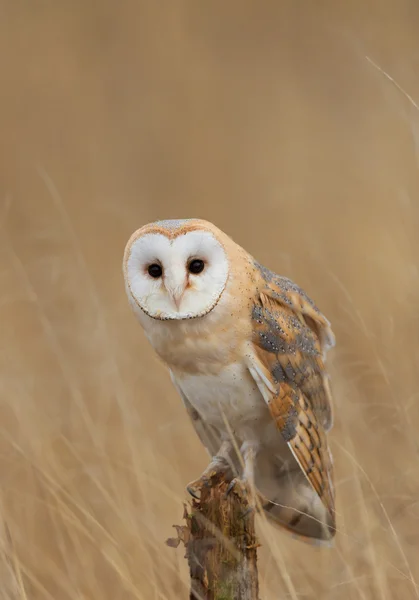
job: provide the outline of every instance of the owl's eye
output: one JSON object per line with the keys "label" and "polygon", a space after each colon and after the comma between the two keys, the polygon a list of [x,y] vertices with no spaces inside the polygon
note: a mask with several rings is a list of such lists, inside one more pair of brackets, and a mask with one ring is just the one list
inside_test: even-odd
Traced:
{"label": "owl's eye", "polygon": [[149,264],[148,271],[149,275],[154,278],[156,278],[156,279],[161,277],[163,272],[161,265],[157,264],[158,263],[154,263],[150,265]]}
{"label": "owl's eye", "polygon": [[197,274],[201,273],[204,269],[205,265],[203,260],[198,259],[194,259],[189,263],[188,267],[189,271],[193,274]]}

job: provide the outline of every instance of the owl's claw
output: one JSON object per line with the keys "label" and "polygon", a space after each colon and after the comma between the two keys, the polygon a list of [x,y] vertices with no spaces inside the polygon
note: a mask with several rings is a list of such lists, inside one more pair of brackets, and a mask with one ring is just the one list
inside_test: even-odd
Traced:
{"label": "owl's claw", "polygon": [[247,496],[249,493],[250,487],[247,481],[243,479],[235,478],[230,482],[226,491],[226,497],[234,490],[236,494],[242,497]]}
{"label": "owl's claw", "polygon": [[216,474],[215,471],[211,471],[211,475],[207,475],[206,472],[198,479],[193,481],[188,484],[186,488],[188,492],[191,496],[197,500],[200,500],[201,496],[201,489],[205,486],[211,486],[211,476],[214,476]]}
{"label": "owl's claw", "polygon": [[200,490],[196,487],[195,486],[195,482],[191,482],[191,484],[188,484],[186,487],[187,492],[195,499],[198,500],[200,500]]}
{"label": "owl's claw", "polygon": [[230,469],[229,465],[225,459],[219,457],[215,457],[207,468],[203,473],[200,478],[189,483],[186,488],[188,492],[191,496],[197,500],[200,500],[201,496],[201,489],[205,486],[210,486],[212,478],[219,474],[224,474],[228,473]]}
{"label": "owl's claw", "polygon": [[226,491],[226,498],[234,489],[235,493],[242,499],[246,497],[248,505],[240,517],[240,518],[244,519],[257,510],[256,505],[256,495],[252,485],[246,479],[234,478],[230,483]]}

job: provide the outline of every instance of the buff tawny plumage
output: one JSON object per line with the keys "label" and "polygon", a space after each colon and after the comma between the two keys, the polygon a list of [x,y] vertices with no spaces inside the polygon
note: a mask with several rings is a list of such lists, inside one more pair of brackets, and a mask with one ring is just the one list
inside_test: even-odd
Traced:
{"label": "buff tawny plumage", "polygon": [[200,439],[212,457],[210,464],[199,479],[188,485],[189,493],[196,495],[201,485],[214,470],[232,469],[235,476],[231,484],[246,490],[274,521],[302,538],[329,541],[335,534],[333,468],[326,435],[332,425],[331,395],[324,361],[327,349],[335,344],[329,323],[306,294],[290,280],[275,274],[261,265],[241,247],[211,223],[196,219],[160,221],[144,226],[132,235],[125,249],[123,268],[128,298],[151,344],[167,367]]}

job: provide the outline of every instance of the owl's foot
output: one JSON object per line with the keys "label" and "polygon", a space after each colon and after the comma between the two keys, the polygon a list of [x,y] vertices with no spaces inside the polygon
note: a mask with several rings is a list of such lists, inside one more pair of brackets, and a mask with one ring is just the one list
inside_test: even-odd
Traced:
{"label": "owl's foot", "polygon": [[241,449],[244,460],[244,467],[243,476],[240,478],[237,477],[232,480],[227,488],[226,495],[227,497],[233,490],[241,500],[247,499],[247,505],[248,505],[241,516],[244,518],[257,511],[257,493],[255,489],[254,478],[254,466],[257,448],[253,443],[244,443]]}
{"label": "owl's foot", "polygon": [[200,501],[201,493],[201,489],[205,486],[211,487],[211,480],[218,475],[227,475],[231,472],[231,468],[226,459],[216,456],[202,474],[200,478],[189,483],[186,488],[189,494],[196,499]]}
{"label": "owl's foot", "polygon": [[241,518],[246,518],[257,510],[256,493],[252,484],[245,478],[234,478],[230,483],[226,491],[226,497],[233,492],[242,500],[246,499],[248,505],[247,507],[241,516]]}
{"label": "owl's foot", "polygon": [[230,479],[233,477],[229,460],[232,450],[232,445],[230,441],[223,441],[217,454],[212,459],[208,466],[202,474],[200,478],[189,483],[186,488],[190,495],[200,501],[201,493],[201,489],[205,486],[210,486],[212,478],[218,475],[224,475]]}

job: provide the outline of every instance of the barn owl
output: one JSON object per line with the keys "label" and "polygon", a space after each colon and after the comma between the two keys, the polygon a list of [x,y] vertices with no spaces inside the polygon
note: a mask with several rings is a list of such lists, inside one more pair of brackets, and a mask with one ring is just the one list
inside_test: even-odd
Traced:
{"label": "barn owl", "polygon": [[128,299],[151,345],[167,367],[200,439],[212,458],[202,476],[189,484],[188,491],[195,496],[213,473],[229,468],[232,472],[232,486],[253,494],[266,514],[278,524],[303,539],[330,542],[335,534],[333,467],[326,434],[332,426],[331,394],[325,364],[325,352],[334,345],[334,336],[328,321],[302,289],[287,278],[279,276],[260,264],[247,252],[213,224],[199,219],[159,221],[146,225],[133,233],[125,248],[123,270]]}

